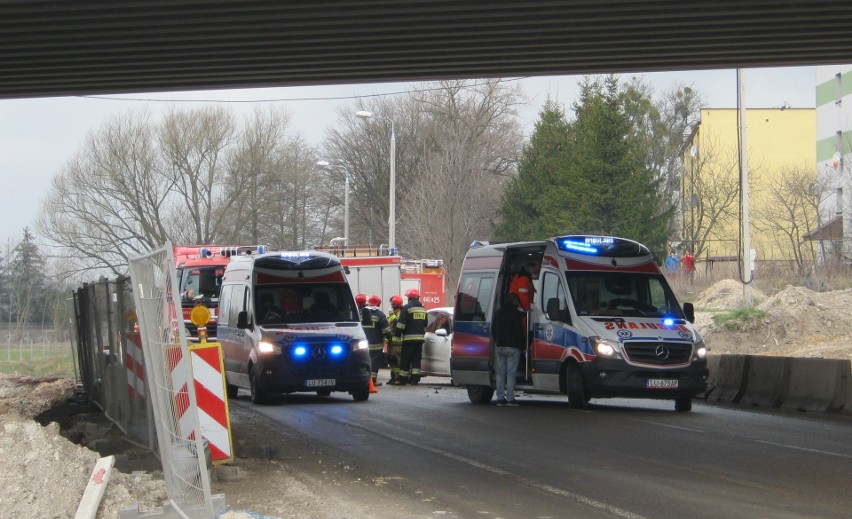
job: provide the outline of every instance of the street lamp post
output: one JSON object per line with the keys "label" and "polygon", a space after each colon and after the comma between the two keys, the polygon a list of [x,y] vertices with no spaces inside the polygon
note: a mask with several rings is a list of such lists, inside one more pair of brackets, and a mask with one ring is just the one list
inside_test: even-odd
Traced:
{"label": "street lamp post", "polygon": [[[349,233],[349,197],[350,199],[349,176],[348,171],[340,165],[333,165],[343,170],[345,175],[344,209],[344,246],[348,245]],[[321,167],[328,167],[333,166],[329,162],[322,160],[317,162],[317,165]]]}
{"label": "street lamp post", "polygon": [[392,119],[374,116],[370,111],[357,111],[356,116],[363,119],[374,118],[391,122],[390,151],[389,206],[388,235],[390,254],[396,255],[395,228],[396,218],[395,203],[396,193],[395,184],[396,141],[395,132],[395,125]]}

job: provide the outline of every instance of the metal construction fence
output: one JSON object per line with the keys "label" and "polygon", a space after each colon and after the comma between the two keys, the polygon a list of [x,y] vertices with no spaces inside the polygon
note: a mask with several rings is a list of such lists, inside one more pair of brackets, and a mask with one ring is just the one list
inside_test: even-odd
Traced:
{"label": "metal construction fence", "polygon": [[178,294],[176,272],[171,244],[145,255],[133,258],[129,262],[136,313],[146,367],[148,393],[154,410],[154,421],[169,501],[182,516],[201,519],[215,517],[205,454],[205,448],[196,404],[195,387],[187,344],[182,311]]}
{"label": "metal construction fence", "polygon": [[129,278],[124,277],[113,281],[101,281],[84,285],[73,292],[74,316],[76,327],[76,361],[82,386],[87,396],[103,410],[107,417],[121,429],[127,438],[156,453],[156,438],[153,425],[153,410],[148,395],[138,331],[135,325],[135,312]]}

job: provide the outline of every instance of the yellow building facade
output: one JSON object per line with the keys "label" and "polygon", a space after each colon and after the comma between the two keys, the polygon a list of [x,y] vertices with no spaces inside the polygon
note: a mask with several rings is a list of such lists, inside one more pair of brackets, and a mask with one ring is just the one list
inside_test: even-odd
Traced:
{"label": "yellow building facade", "polygon": [[[799,182],[810,177],[816,180],[816,122],[814,109],[777,108],[773,109],[747,109],[746,114],[746,136],[749,185],[750,241],[758,260],[795,260],[798,253],[791,244],[788,226],[794,227],[797,217],[784,217],[785,204],[796,205],[795,195],[784,195],[785,190],[796,193],[794,180]],[[741,211],[738,138],[739,116],[736,109],[706,109],[701,110],[700,122],[684,148],[680,204],[682,248],[694,250],[704,243],[704,249],[698,251],[700,260],[729,260],[738,257],[741,239],[739,225]],[[800,230],[793,229],[794,233],[803,234],[813,229]]]}

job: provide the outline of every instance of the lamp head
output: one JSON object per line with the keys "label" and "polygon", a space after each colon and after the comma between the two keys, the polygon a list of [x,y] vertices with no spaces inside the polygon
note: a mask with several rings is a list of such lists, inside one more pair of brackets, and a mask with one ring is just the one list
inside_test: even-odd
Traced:
{"label": "lamp head", "polygon": [[355,113],[356,117],[363,118],[368,118],[372,117],[373,114],[371,112],[362,110]]}
{"label": "lamp head", "polygon": [[322,167],[326,167],[330,165],[329,161],[321,160],[317,162],[316,165]]}

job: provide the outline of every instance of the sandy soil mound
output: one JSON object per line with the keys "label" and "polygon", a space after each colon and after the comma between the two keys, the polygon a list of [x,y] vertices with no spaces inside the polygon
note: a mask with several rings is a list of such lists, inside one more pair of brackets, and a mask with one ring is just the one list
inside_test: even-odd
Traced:
{"label": "sandy soil mound", "polygon": [[712,317],[742,307],[742,285],[736,281],[728,280],[717,283],[705,290],[696,306],[703,310],[712,308],[716,310],[697,312],[696,323],[713,353],[761,354],[779,356],[852,359],[852,320],[849,313],[852,308],[852,290],[816,292],[803,287],[788,286],[780,292],[769,297],[754,291],[756,308],[765,314],[755,320],[744,319],[731,321],[724,325],[715,324]]}
{"label": "sandy soil mound", "polygon": [[[43,427],[32,418],[51,408],[55,403],[72,395],[75,382],[67,379],[40,379],[0,376],[0,457],[4,462],[0,467],[0,507],[2,519],[27,518],[71,518],[75,516],[80,501],[99,455],[90,449],[76,444],[60,435],[59,425],[55,422]],[[138,504],[143,512],[150,511],[159,506],[166,500],[165,486],[160,476],[144,473],[124,474],[113,468],[97,517],[107,519],[117,518],[120,510]]]}

